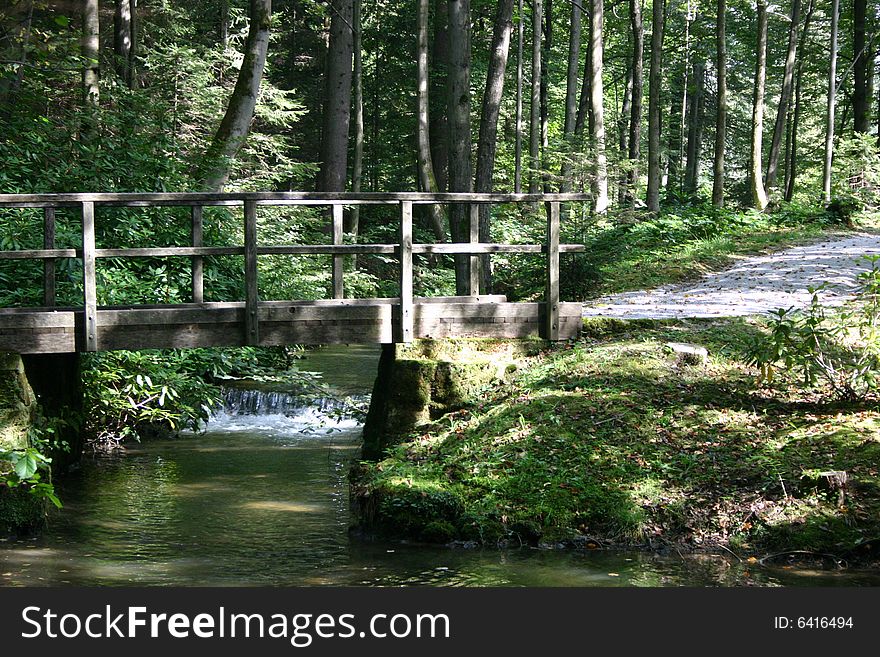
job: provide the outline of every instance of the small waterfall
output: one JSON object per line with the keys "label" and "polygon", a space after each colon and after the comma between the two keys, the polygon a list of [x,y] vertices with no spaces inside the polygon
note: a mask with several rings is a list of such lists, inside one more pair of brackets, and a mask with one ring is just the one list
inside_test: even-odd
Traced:
{"label": "small waterfall", "polygon": [[223,394],[225,412],[230,415],[283,415],[295,417],[305,412],[319,412],[326,415],[352,416],[353,405],[358,405],[369,398],[365,395],[359,395],[343,399],[335,397],[317,397],[298,395],[276,391],[264,391],[251,389],[225,388]]}
{"label": "small waterfall", "polygon": [[294,438],[298,436],[359,430],[361,414],[357,411],[369,400],[369,395],[356,395],[345,398],[299,395],[276,391],[235,388],[223,388],[223,407],[214,412],[207,426],[209,432],[257,432],[279,438]]}

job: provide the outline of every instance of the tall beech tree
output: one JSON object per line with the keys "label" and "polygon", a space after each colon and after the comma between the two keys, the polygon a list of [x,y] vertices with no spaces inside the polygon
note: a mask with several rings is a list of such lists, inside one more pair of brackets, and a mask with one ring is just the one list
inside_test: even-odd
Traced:
{"label": "tall beech tree", "polygon": [[[434,170],[430,144],[429,93],[428,54],[428,29],[430,0],[419,0],[418,11],[417,66],[417,123],[418,167],[420,186],[425,191],[435,193],[439,191]],[[443,211],[440,205],[429,205],[430,223],[436,239],[445,242],[445,233]]]}
{"label": "tall beech tree", "polygon": [[599,214],[606,212],[609,207],[607,158],[605,150],[606,140],[604,121],[603,63],[604,57],[603,42],[604,0],[591,0],[590,60],[591,86],[591,108],[593,121],[591,131],[594,161],[593,174],[593,210]]}
{"label": "tall beech tree", "polygon": [[768,191],[774,187],[777,179],[779,158],[782,138],[785,131],[786,119],[789,113],[794,80],[794,74],[798,41],[798,32],[800,25],[800,14],[801,4],[800,0],[792,0],[787,51],[781,92],[777,108],[777,113],[771,143],[766,176],[766,187]]}
{"label": "tall beech tree", "polygon": [[[512,29],[513,0],[500,0],[495,18],[488,70],[483,98],[477,147],[475,192],[492,192],[493,182],[497,144],[498,124],[509,52]],[[480,242],[490,242],[490,208],[484,204],[480,204],[479,236]],[[490,256],[484,254],[481,258],[481,288],[485,293],[491,290]]]}
{"label": "tall beech tree", "polygon": [[665,0],[653,0],[652,13],[651,53],[649,79],[649,115],[647,205],[649,212],[660,212],[661,157],[661,73],[664,22],[665,18],[664,8]]}
{"label": "tall beech tree", "polygon": [[[791,134],[786,171],[785,200],[791,202],[794,196],[797,174],[798,157],[799,131],[802,107],[802,88],[804,64],[804,58],[803,54],[798,58],[791,124]],[[807,40],[811,21],[816,4],[816,0],[810,0],[806,14],[800,41],[802,54]]]}
{"label": "tall beech tree", "polygon": [[627,194],[629,203],[635,203],[635,190],[638,179],[638,169],[641,147],[642,98],[643,94],[643,67],[644,29],[641,6],[642,0],[630,0],[630,24],[632,35],[633,51],[632,55],[631,74],[632,85],[629,128],[628,149],[628,187]]}
{"label": "tall beech tree", "polygon": [[727,56],[726,33],[726,0],[717,0],[716,23],[716,111],[714,154],[713,161],[713,183],[712,202],[715,207],[723,207],[724,201],[725,153],[727,133]]}
{"label": "tall beech tree", "polygon": [[346,187],[353,69],[353,0],[330,0],[329,4],[331,15],[325,79],[320,159],[321,165],[317,187],[318,191],[344,191]]}
{"label": "tall beech tree", "polygon": [[764,210],[768,204],[768,199],[764,184],[762,172],[762,159],[764,99],[766,80],[766,62],[768,31],[768,23],[767,6],[765,0],[756,0],[757,26],[756,61],[754,80],[752,112],[751,143],[749,170],[749,187],[752,206],[759,210]]}
{"label": "tall beech tree", "polygon": [[100,77],[100,40],[99,5],[98,0],[84,0],[82,14],[81,52],[83,64],[82,75],[83,98],[87,107],[98,108],[100,101],[100,89],[99,85]]}
{"label": "tall beech tree", "polygon": [[578,2],[571,2],[571,17],[569,39],[569,53],[567,65],[565,106],[565,114],[563,132],[565,148],[561,173],[560,192],[570,192],[573,184],[572,178],[574,153],[576,148],[575,139],[575,126],[577,118],[577,108],[582,22],[582,8]]}
{"label": "tall beech tree", "polygon": [[532,53],[531,86],[529,152],[530,167],[528,193],[537,193],[539,189],[541,162],[541,125],[540,116],[542,61],[543,7],[542,0],[532,0]]}
{"label": "tall beech tree", "polygon": [[838,49],[839,0],[832,0],[831,11],[830,52],[828,75],[825,143],[822,184],[823,190],[823,196],[826,203],[831,203],[831,186],[834,136],[835,126],[836,91],[836,76]]}
{"label": "tall beech tree", "polygon": [[[472,143],[470,127],[470,74],[471,58],[470,35],[470,0],[447,0],[448,8],[449,58],[448,79],[449,165],[449,192],[472,192],[472,172],[471,159]],[[469,242],[469,213],[466,204],[457,203],[450,206],[450,227],[453,241]],[[463,296],[469,294],[469,257],[465,255],[455,255],[456,293]]]}
{"label": "tall beech tree", "polygon": [[854,124],[854,131],[860,133],[868,133],[870,128],[870,111],[871,95],[869,91],[869,70],[873,70],[874,64],[874,55],[866,38],[867,18],[867,0],[853,0],[853,51],[854,55],[853,70],[853,89],[852,100]]}
{"label": "tall beech tree", "polygon": [[228,179],[231,163],[243,145],[249,134],[265,66],[271,27],[271,0],[250,0],[250,25],[245,45],[244,56],[235,87],[229,100],[225,114],[203,159],[204,164],[201,175],[202,189],[210,191],[221,191]]}

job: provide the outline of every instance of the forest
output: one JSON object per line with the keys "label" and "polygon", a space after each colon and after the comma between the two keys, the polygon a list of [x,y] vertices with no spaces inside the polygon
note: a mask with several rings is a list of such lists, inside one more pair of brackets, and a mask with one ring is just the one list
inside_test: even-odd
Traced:
{"label": "forest", "polygon": [[[562,259],[562,294],[577,301],[684,281],[727,266],[741,255],[766,252],[859,227],[874,230],[880,199],[880,6],[867,0],[566,0],[202,0],[1,0],[0,19],[0,193],[228,191],[583,193],[589,200],[563,204],[562,240],[587,247]],[[700,537],[738,549],[789,547],[830,551],[876,542],[876,495],[843,506],[814,487],[799,499],[767,488],[831,469],[853,468],[876,482],[876,335],[852,382],[827,377],[828,354],[811,347],[826,316],[815,305],[806,320],[780,314],[765,323],[689,324],[586,322],[586,341],[550,352],[516,382],[424,441],[403,444],[382,467],[367,466],[354,477],[355,494],[399,495],[422,520],[409,530],[413,538],[493,541],[511,535],[559,540],[575,532],[609,544],[644,541],[646,536]],[[81,422],[92,440],[111,446],[154,429],[196,427],[220,400],[218,381],[227,375],[272,376],[292,365],[299,350],[293,348],[99,353],[82,360],[87,415],[62,421]],[[99,304],[186,303],[190,293],[189,263],[169,258],[106,259],[98,275]],[[97,241],[106,248],[186,244],[190,238],[186,212],[110,208],[98,219]],[[326,256],[260,259],[261,299],[325,299],[332,286]],[[481,291],[534,301],[543,290],[541,262],[525,255],[483,255]],[[500,205],[480,208],[479,242],[541,242],[545,227],[542,208]],[[276,243],[326,243],[329,218],[309,206],[261,210],[260,233]],[[606,460],[601,478],[580,480],[598,457],[537,440],[527,473],[509,470],[523,453],[485,442],[487,436],[534,432],[588,435]],[[397,295],[394,259],[367,254],[346,259],[345,294],[361,297]],[[706,344],[719,355],[710,373],[668,373],[658,353],[631,352],[628,343],[657,344],[684,337]],[[422,205],[415,218],[419,242],[469,241],[466,206]],[[38,262],[0,263],[0,307],[38,306],[43,293]],[[344,212],[345,242],[393,242],[398,218],[382,208],[353,205]],[[467,289],[466,273],[451,256],[417,261],[416,295],[453,295]],[[205,301],[242,300],[244,283],[238,256],[205,258]],[[0,250],[42,248],[40,214],[0,209]],[[205,208],[205,245],[241,240],[241,222],[224,208]],[[832,434],[836,463],[821,463],[830,443],[801,442],[783,455],[767,446],[789,427]],[[697,458],[717,428],[756,440],[752,450],[728,449],[711,467]],[[71,259],[57,269],[58,304],[80,304],[83,273]],[[57,248],[77,248],[79,215],[59,208]],[[878,280],[876,263],[859,288],[871,311],[848,328],[874,326]],[[454,469],[476,449],[495,476]],[[522,484],[539,480],[561,481],[553,501]],[[662,490],[641,472],[652,468],[676,483]],[[633,434],[655,446],[634,456]],[[834,412],[852,432],[832,433]],[[775,396],[754,382],[789,386]],[[692,501],[715,504],[710,519]],[[605,414],[601,431],[582,423]],[[682,424],[664,414],[689,409]],[[639,410],[625,396],[644,399]],[[555,395],[579,394],[562,404]]]}

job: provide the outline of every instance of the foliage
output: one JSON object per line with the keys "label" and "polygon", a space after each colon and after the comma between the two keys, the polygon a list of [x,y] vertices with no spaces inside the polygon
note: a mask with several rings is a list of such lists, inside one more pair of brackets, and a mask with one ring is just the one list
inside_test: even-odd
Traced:
{"label": "foliage", "polygon": [[775,310],[769,323],[770,334],[758,341],[753,350],[752,361],[761,368],[761,381],[772,384],[776,368],[801,375],[805,386],[812,387],[823,384],[834,398],[846,401],[857,401],[876,391],[880,382],[880,268],[880,256],[864,256],[871,263],[871,269],[860,274],[855,301],[849,308],[836,312],[829,311],[820,300],[820,294],[827,286],[811,288],[811,304],[804,312],[792,308]]}
{"label": "foliage", "polygon": [[56,494],[50,479],[51,471],[51,459],[41,452],[38,447],[33,446],[22,449],[0,451],[0,485],[11,489],[21,487],[37,498],[46,499],[53,503],[57,508],[61,508],[62,504]]}

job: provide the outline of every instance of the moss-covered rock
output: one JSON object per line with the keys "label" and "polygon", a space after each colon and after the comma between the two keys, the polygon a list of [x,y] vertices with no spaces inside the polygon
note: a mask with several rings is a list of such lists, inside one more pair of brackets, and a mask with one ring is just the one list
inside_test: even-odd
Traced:
{"label": "moss-covered rock", "polygon": [[[34,394],[28,382],[21,358],[18,354],[0,352],[0,451],[8,451],[24,449],[29,446],[29,433],[37,415],[38,408]],[[28,533],[40,527],[44,521],[45,511],[45,501],[36,497],[21,489],[10,489],[0,483],[0,535]],[[8,470],[10,464],[0,460],[0,472]]]}
{"label": "moss-covered rock", "polygon": [[363,457],[369,459],[378,459],[386,448],[420,425],[473,403],[488,385],[504,378],[517,369],[517,360],[540,351],[546,343],[539,340],[450,339],[444,340],[423,339],[409,344],[384,345],[363,433]]}

